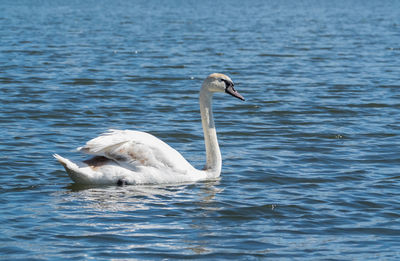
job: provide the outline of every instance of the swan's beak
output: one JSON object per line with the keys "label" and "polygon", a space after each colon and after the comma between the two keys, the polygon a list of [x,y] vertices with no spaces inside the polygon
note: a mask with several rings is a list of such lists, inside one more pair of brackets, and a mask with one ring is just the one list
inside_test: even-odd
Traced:
{"label": "swan's beak", "polygon": [[235,90],[233,85],[228,86],[225,90],[225,92],[235,97],[244,101],[245,101],[244,97],[238,92]]}

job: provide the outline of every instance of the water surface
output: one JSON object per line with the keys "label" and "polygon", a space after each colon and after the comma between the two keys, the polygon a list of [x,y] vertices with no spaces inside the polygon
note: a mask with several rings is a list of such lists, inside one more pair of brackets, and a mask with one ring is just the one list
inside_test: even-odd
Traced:
{"label": "water surface", "polygon": [[[400,7],[398,1],[178,1],[1,1],[0,6],[0,254],[4,259],[39,260],[181,259],[185,258],[224,259],[309,259],[353,260],[368,259],[399,260],[400,236],[399,166],[400,126]],[[214,98],[214,113],[223,159],[221,180],[194,184],[138,186],[81,187],[74,185],[60,165],[51,156],[54,152],[77,161],[85,157],[74,152],[75,148],[110,128],[143,130],[158,136],[175,148],[197,167],[202,168],[205,159],[198,105],[198,91],[203,79],[213,71],[229,74],[247,102],[221,94]]]}

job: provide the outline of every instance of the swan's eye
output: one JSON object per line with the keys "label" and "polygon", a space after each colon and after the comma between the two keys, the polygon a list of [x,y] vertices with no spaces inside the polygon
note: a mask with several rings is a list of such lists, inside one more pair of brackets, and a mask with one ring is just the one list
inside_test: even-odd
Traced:
{"label": "swan's eye", "polygon": [[225,84],[225,87],[228,88],[229,86],[233,86],[234,85],[233,82],[229,81],[230,80],[220,79],[221,82],[222,80]]}

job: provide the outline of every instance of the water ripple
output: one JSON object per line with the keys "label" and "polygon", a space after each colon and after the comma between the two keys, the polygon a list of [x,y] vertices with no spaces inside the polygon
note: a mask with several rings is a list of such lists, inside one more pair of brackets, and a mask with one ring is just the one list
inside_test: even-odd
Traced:
{"label": "water ripple", "polygon": [[[107,1],[33,2],[23,0],[0,3],[0,149],[0,223],[0,252],[5,259],[56,259],[182,259],[191,258],[214,259],[371,259],[398,260],[399,200],[398,150],[400,133],[398,20],[397,1],[378,2],[352,1],[321,2],[309,1],[219,1],[215,2],[177,1],[161,4],[157,1]],[[224,163],[221,178],[211,182],[162,186],[124,187],[84,187],[73,184],[59,164],[53,160],[52,153],[59,153],[74,160],[84,159],[73,149],[110,128],[143,130],[160,137],[179,151],[197,167],[203,168],[205,153],[198,106],[198,91],[205,76],[214,71],[229,74],[247,101],[243,102],[221,95],[214,96],[214,113]]]}

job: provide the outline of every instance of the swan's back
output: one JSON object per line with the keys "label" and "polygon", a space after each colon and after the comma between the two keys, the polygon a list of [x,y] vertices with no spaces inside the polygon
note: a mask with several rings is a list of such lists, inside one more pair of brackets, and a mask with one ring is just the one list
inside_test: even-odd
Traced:
{"label": "swan's back", "polygon": [[92,155],[105,157],[114,161],[130,165],[131,168],[144,167],[153,167],[159,169],[170,169],[177,172],[184,172],[191,171],[193,168],[180,153],[161,140],[150,134],[141,131],[123,130],[110,130],[109,132],[105,133],[100,136],[89,141],[82,147],[78,148],[79,151]]}

